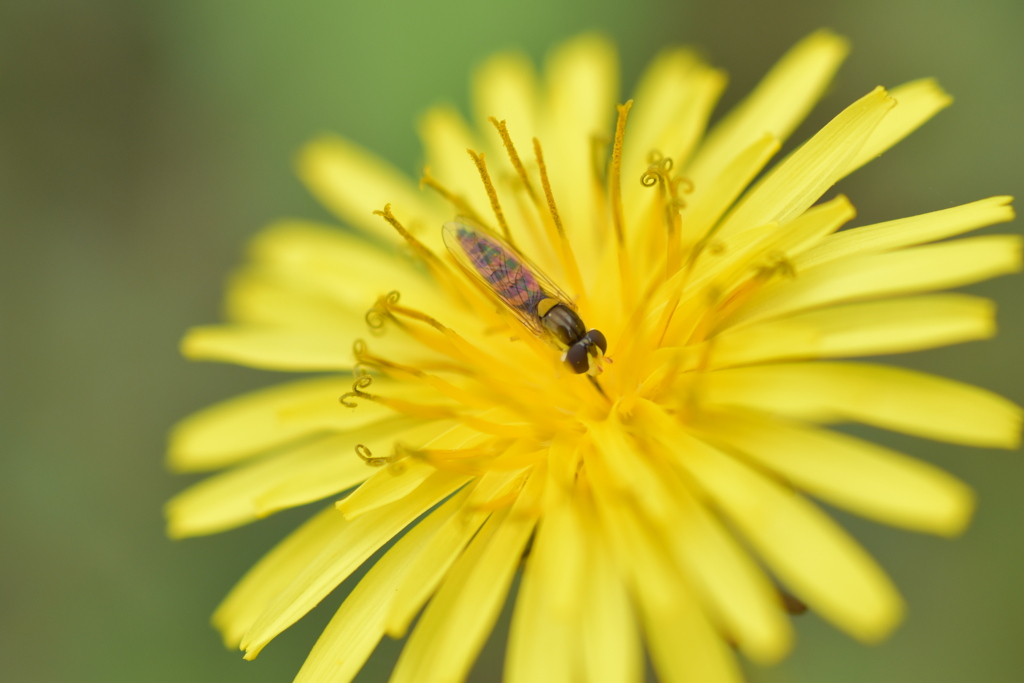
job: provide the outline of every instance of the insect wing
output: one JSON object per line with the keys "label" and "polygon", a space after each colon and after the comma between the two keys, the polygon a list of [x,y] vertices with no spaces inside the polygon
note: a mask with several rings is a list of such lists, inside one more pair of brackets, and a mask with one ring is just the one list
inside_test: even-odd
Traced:
{"label": "insect wing", "polygon": [[543,299],[554,299],[567,306],[575,308],[567,296],[550,281],[543,273],[503,240],[464,220],[456,220],[443,225],[443,239],[449,251],[462,268],[491,292],[529,329],[539,337],[545,334],[536,309]]}

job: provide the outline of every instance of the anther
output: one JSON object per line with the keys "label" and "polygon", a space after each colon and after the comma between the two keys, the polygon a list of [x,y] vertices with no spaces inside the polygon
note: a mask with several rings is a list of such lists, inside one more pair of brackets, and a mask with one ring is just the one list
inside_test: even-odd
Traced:
{"label": "anther", "polygon": [[410,233],[395,217],[391,211],[391,204],[387,203],[383,210],[375,210],[373,214],[381,217],[390,224],[409,245],[417,256],[422,259],[434,274],[440,277],[442,273],[447,273],[443,264],[432,251]]}
{"label": "anther", "polygon": [[618,114],[612,152],[612,157],[608,172],[608,190],[611,207],[611,212],[617,248],[623,304],[627,309],[633,306],[634,298],[634,285],[627,255],[626,246],[621,186],[622,153],[626,123],[633,101],[629,100],[625,104],[617,105]]}
{"label": "anther", "polygon": [[488,120],[496,129],[500,136],[508,154],[511,163],[518,175],[532,201],[537,202],[538,200],[536,193],[528,176],[527,172],[510,137],[505,120],[498,121],[495,117],[491,116]]}
{"label": "anther", "polygon": [[343,394],[339,399],[340,403],[345,406],[351,408],[355,408],[358,404],[352,402],[347,399],[353,398],[373,399],[373,396],[361,390],[369,387],[373,381],[372,375],[362,374],[356,378],[352,385],[352,391]]}
{"label": "anther", "polygon": [[456,214],[469,217],[482,224],[485,224],[464,198],[452,192],[447,188],[431,174],[429,167],[424,167],[420,182],[421,189],[425,187],[432,189],[452,205],[455,209]]}
{"label": "anther", "polygon": [[537,138],[533,138],[533,142],[535,157],[538,164],[542,185],[551,217],[554,223],[557,235],[557,245],[556,250],[561,257],[561,262],[572,287],[576,293],[582,296],[584,292],[582,280],[577,263],[564,229],[555,201],[549,179],[541,145]]}
{"label": "anther", "polygon": [[489,173],[486,166],[485,157],[484,153],[478,153],[471,149],[466,149],[475,164],[480,175],[490,202],[492,210],[502,231],[503,236],[508,243],[515,246],[515,244],[501,208],[500,204]]}
{"label": "anther", "polygon": [[390,457],[384,457],[374,456],[369,448],[362,444],[357,444],[354,449],[357,455],[368,465],[375,467],[379,467],[387,464],[392,461]]}
{"label": "anther", "polygon": [[400,300],[400,292],[393,290],[386,295],[379,297],[373,306],[365,314],[364,319],[371,332],[379,335],[388,319],[394,320],[391,309]]}

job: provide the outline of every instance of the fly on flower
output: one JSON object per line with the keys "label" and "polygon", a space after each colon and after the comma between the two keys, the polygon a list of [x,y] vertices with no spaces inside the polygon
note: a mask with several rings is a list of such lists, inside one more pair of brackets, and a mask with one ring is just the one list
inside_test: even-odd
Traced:
{"label": "fly on flower", "polygon": [[525,327],[563,353],[562,360],[574,373],[594,376],[601,373],[607,342],[603,333],[595,329],[587,331],[570,298],[538,268],[502,239],[462,216],[443,225],[443,238],[448,250],[465,272],[481,283],[505,305]]}

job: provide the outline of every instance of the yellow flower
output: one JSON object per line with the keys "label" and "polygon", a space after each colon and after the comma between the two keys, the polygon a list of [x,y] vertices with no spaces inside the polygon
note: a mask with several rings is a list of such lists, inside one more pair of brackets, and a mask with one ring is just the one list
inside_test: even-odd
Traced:
{"label": "yellow flower", "polygon": [[[1018,446],[1021,410],[991,392],[910,370],[836,359],[911,351],[993,336],[993,304],[975,296],[935,292],[1019,270],[1021,244],[1013,235],[949,238],[1014,217],[1007,197],[994,197],[932,213],[839,231],[855,216],[846,196],[818,202],[834,184],[896,143],[951,102],[931,79],[871,91],[762,175],[762,170],[822,93],[848,49],[843,38],[819,31],[795,46],[736,109],[705,131],[725,77],[686,49],[658,56],[616,119],[617,73],[613,47],[597,36],[573,40],[553,53],[540,82],[524,57],[496,56],[478,70],[474,83],[475,129],[447,106],[430,110],[420,123],[428,165],[420,186],[350,142],[333,138],[315,141],[301,153],[300,172],[313,191],[357,233],[292,220],[270,227],[253,242],[249,263],[230,282],[227,325],[193,328],[182,343],[186,356],[285,371],[327,372],[228,401],[185,420],[173,433],[169,462],[181,472],[231,468],[185,491],[168,504],[170,535],[180,537],[223,531],[288,508],[328,498],[332,503],[258,562],[213,615],[226,643],[251,658],[396,537],[344,602],[309,655],[297,681],[351,680],[383,636],[404,636],[422,609],[392,676],[394,681],[459,681],[468,673],[521,567],[505,671],[507,681],[641,681],[644,647],[663,680],[723,681],[740,679],[733,648],[757,663],[772,663],[788,653],[793,635],[786,608],[800,602],[859,640],[878,641],[902,616],[901,598],[882,570],[810,498],[889,524],[947,536],[962,532],[972,511],[972,493],[963,483],[923,462],[822,426],[852,421],[953,443],[1008,448]],[[481,224],[476,235],[499,235],[562,289],[583,320],[608,338],[603,374],[575,375],[546,340],[528,331],[539,312],[517,313],[445,249],[441,226],[457,214]]]}

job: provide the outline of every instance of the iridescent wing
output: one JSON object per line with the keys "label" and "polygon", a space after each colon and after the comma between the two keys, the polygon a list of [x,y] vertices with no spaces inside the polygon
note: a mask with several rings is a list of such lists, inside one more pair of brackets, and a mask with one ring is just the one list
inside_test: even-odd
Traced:
{"label": "iridescent wing", "polygon": [[534,265],[505,241],[469,220],[460,217],[443,225],[442,232],[443,239],[448,250],[462,268],[491,292],[529,329],[536,335],[547,338],[537,307],[546,300],[554,300],[574,310],[575,306],[568,296]]}

